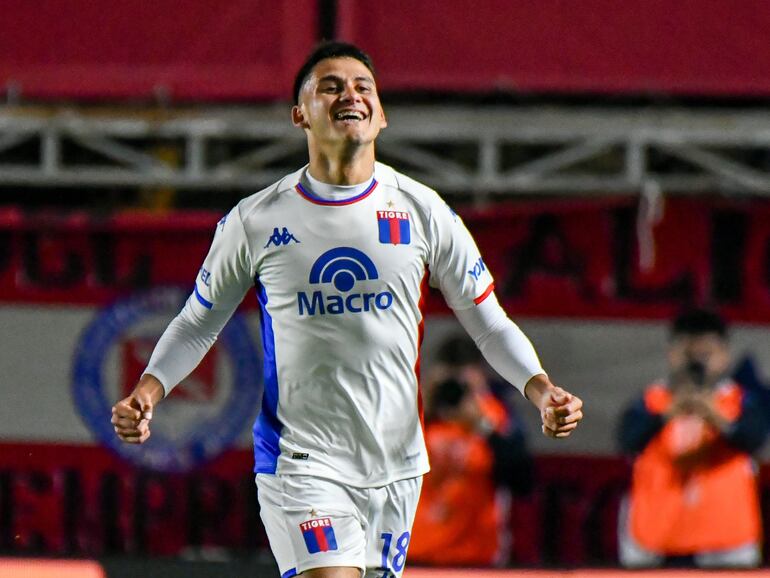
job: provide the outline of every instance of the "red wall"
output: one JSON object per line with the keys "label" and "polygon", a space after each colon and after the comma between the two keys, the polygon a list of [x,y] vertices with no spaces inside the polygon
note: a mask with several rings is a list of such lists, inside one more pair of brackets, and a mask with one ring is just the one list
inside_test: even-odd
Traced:
{"label": "red wall", "polygon": [[13,82],[27,99],[153,99],[158,86],[174,100],[290,99],[293,76],[316,40],[317,21],[316,2],[312,0],[229,0],[222,2],[202,0],[135,2],[78,0],[37,2],[22,0],[0,0],[0,91]]}
{"label": "red wall", "polygon": [[364,46],[371,52],[385,88],[402,90],[425,89],[472,91],[506,90],[569,93],[667,93],[703,95],[770,95],[770,6],[762,0],[641,0],[622,2],[615,0],[480,0],[473,2],[422,0],[339,0],[340,35]]}
{"label": "red wall", "polygon": [[[709,95],[770,96],[770,9],[764,0],[639,0],[625,3],[614,0],[481,0],[471,3],[459,0],[337,0],[337,36],[358,43],[373,55],[384,90],[424,90],[486,92],[499,89],[525,92],[635,94],[658,93]],[[158,88],[176,101],[289,99],[292,77],[312,46],[319,40],[319,0],[230,0],[223,2],[204,0],[133,2],[79,0],[39,2],[0,0],[0,91],[13,84],[26,99],[153,99]]]}
{"label": "red wall", "polygon": [[[175,555],[188,547],[222,547],[246,553],[268,546],[259,517],[253,478],[251,450],[230,450],[213,462],[189,474],[163,474],[139,470],[119,460],[103,448],[82,446],[21,444],[0,444],[0,553],[96,556],[119,554]],[[616,523],[620,500],[627,487],[630,469],[622,458],[566,456],[539,456],[536,461],[536,486],[529,497],[514,499],[511,512],[512,558],[515,564],[577,566],[614,564],[616,560]],[[765,505],[770,497],[770,472],[766,466],[762,471],[762,500]]]}

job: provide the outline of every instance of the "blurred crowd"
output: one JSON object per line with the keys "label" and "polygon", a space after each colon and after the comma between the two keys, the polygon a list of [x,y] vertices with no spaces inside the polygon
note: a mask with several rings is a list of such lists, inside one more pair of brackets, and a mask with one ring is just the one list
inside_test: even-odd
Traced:
{"label": "blurred crowd", "polygon": [[[765,442],[770,414],[767,389],[763,385],[750,358],[734,364],[727,324],[718,314],[702,308],[685,311],[671,321],[668,344],[661,344],[661,354],[666,354],[668,374],[653,381],[621,413],[617,426],[618,445],[632,466],[631,484],[621,504],[618,523],[618,557],[626,568],[697,566],[707,568],[749,568],[761,565],[763,536],[756,457]],[[518,393],[491,371],[470,339],[454,335],[440,345],[435,362],[423,380],[426,438],[432,469],[425,479],[409,553],[411,562],[429,565],[472,566],[503,566],[510,562],[510,546],[517,537],[510,535],[511,497],[526,497],[538,483],[534,463],[516,410]]]}

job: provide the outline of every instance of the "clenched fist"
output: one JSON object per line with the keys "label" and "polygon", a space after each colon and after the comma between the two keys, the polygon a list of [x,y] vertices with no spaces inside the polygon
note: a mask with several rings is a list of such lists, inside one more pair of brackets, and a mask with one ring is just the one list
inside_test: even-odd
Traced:
{"label": "clenched fist", "polygon": [[568,437],[577,426],[583,417],[582,407],[583,403],[581,399],[560,387],[553,385],[544,373],[531,378],[525,387],[525,394],[540,411],[542,423],[542,433],[548,437],[561,438]]}
{"label": "clenched fist", "polygon": [[119,401],[113,406],[111,422],[119,438],[124,442],[142,444],[151,436],[150,425],[155,404],[163,398],[164,392],[162,384],[153,375],[145,374],[140,380],[138,385],[129,396]]}

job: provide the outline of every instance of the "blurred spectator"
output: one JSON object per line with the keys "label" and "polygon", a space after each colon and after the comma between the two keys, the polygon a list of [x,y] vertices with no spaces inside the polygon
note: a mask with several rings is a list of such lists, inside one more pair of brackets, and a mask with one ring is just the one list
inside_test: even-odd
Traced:
{"label": "blurred spectator", "polygon": [[486,368],[473,343],[464,337],[447,341],[439,352],[439,363],[433,370],[433,380],[426,379],[426,442],[431,462],[431,472],[425,477],[409,550],[409,559],[417,563],[436,565],[489,566],[506,563],[506,548],[510,492],[527,493],[532,485],[532,464],[523,433],[516,421],[512,409],[492,393]]}
{"label": "blurred spectator", "polygon": [[764,382],[757,367],[757,362],[751,354],[745,354],[736,364],[732,374],[732,378],[745,389],[752,394],[761,405],[763,409],[763,413],[769,426],[770,426],[770,385]]}
{"label": "blurred spectator", "polygon": [[619,438],[623,451],[635,456],[630,496],[621,512],[619,547],[621,563],[628,568],[655,567],[667,562],[692,563],[701,567],[755,567],[761,562],[761,523],[755,467],[751,455],[760,448],[765,438],[766,424],[761,407],[749,391],[729,379],[730,355],[726,324],[717,314],[703,310],[692,310],[681,315],[673,322],[668,350],[669,378],[646,388],[642,397],[624,412],[619,431]]}

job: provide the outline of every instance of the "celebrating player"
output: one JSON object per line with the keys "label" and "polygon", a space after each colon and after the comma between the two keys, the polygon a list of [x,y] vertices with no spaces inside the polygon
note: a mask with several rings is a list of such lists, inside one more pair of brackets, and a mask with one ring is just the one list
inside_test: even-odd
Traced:
{"label": "celebrating player", "polygon": [[221,220],[191,296],[161,338],[133,394],[114,405],[112,421],[121,440],[140,444],[149,438],[153,406],[196,367],[246,292],[255,285],[261,310],[261,329],[264,352],[264,393],[261,412],[253,428],[256,478],[262,517],[282,578],[300,574],[316,578],[399,577],[403,572],[422,476],[430,469],[421,427],[421,401],[418,387],[419,349],[423,324],[422,304],[429,284],[437,287],[491,365],[541,411],[543,434],[559,438],[568,436],[582,418],[581,399],[550,383],[529,340],[507,316],[496,300],[492,278],[465,226],[434,191],[376,161],[374,141],[386,123],[369,57],[353,45],[327,42],[316,49],[296,75],[292,120],[307,136],[310,164],[242,201]]}

